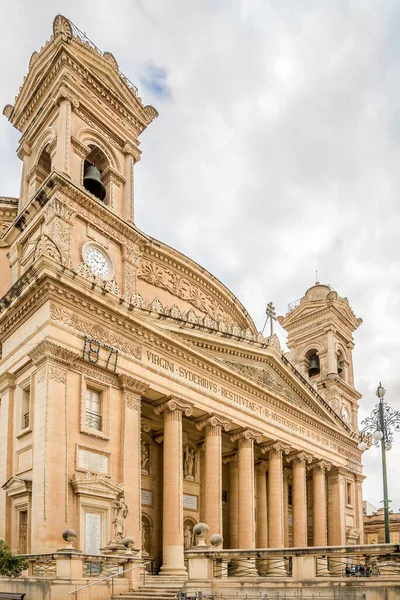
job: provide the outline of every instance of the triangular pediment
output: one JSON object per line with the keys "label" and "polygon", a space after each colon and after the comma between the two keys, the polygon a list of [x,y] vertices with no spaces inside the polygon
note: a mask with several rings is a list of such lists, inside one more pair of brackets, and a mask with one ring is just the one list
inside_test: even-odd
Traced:
{"label": "triangular pediment", "polygon": [[6,492],[9,497],[14,497],[32,493],[32,481],[16,477],[17,476],[13,476],[7,480],[7,481],[2,487]]}
{"label": "triangular pediment", "polygon": [[89,472],[82,476],[74,474],[71,479],[71,484],[74,490],[77,495],[84,495],[101,497],[113,500],[123,493],[123,488],[122,484],[119,485],[115,483],[114,479],[102,473],[93,473]]}

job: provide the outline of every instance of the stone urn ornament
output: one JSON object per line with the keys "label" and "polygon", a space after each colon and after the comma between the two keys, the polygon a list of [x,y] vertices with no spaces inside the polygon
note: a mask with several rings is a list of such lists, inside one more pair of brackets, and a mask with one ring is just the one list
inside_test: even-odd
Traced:
{"label": "stone urn ornament", "polygon": [[72,544],[76,542],[78,536],[76,531],[72,529],[66,529],[62,534],[63,539],[67,542],[67,546],[65,546],[64,550],[75,550]]}
{"label": "stone urn ornament", "polygon": [[223,543],[223,537],[219,534],[212,534],[210,538],[210,542],[211,546],[215,549],[221,548]]}
{"label": "stone urn ornament", "polygon": [[126,554],[133,554],[132,551],[133,546],[134,548],[135,541],[133,537],[129,536],[128,536],[123,539],[122,544],[125,546],[126,550]]}
{"label": "stone urn ornament", "polygon": [[193,533],[197,541],[197,546],[206,546],[206,542],[205,542],[207,534],[209,533],[209,528],[207,524],[203,523],[199,523],[195,525],[193,529]]}

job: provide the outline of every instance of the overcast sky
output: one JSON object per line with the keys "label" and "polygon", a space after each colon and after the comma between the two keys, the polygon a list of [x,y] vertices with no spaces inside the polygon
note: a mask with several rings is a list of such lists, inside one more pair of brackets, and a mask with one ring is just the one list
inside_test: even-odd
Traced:
{"label": "overcast sky", "polygon": [[[380,380],[387,390],[386,399],[395,408],[400,409],[399,294],[400,248],[400,117],[399,112],[400,74],[400,2],[389,0],[280,0],[202,0],[196,3],[185,0],[107,0],[30,1],[13,0],[2,13],[0,25],[0,108],[12,101],[28,68],[29,56],[51,36],[53,18],[58,12],[70,18],[98,47],[113,52],[123,72],[136,84],[145,103],[154,105],[161,115],[141,137],[142,160],[136,168],[136,225],[146,232],[170,244],[205,266],[231,289],[245,305],[260,329],[263,324],[266,303],[273,300],[280,315],[286,313],[288,303],[298,298],[318,279],[348,298],[353,309],[365,322],[355,334],[355,382],[362,395],[359,418],[366,417],[377,401],[374,392]],[[0,120],[0,195],[19,195],[20,164],[15,152],[19,136],[3,116]],[[380,451],[373,449],[364,454],[364,498],[379,508],[382,496]],[[395,471],[400,457],[400,432],[396,447],[388,453],[389,491],[394,511],[400,510],[400,479]]]}

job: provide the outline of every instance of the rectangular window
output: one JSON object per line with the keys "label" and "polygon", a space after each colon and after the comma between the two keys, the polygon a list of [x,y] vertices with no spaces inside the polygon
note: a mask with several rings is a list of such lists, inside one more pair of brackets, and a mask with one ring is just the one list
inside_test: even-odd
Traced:
{"label": "rectangular window", "polygon": [[86,418],[85,422],[87,427],[98,431],[102,431],[102,394],[98,391],[87,387],[86,394]]}
{"label": "rectangular window", "polygon": [[288,505],[291,506],[292,506],[292,486],[290,483],[288,486]]}
{"label": "rectangular window", "polygon": [[30,387],[27,387],[22,390],[21,417],[21,429],[27,429],[30,425]]}
{"label": "rectangular window", "polygon": [[352,506],[352,486],[351,482],[347,482],[346,486],[347,498],[347,505]]}

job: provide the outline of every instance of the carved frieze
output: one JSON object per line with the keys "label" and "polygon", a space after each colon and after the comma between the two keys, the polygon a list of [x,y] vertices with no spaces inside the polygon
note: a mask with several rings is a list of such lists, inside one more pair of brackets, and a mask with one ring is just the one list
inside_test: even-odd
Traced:
{"label": "carved frieze", "polygon": [[53,303],[50,304],[50,315],[52,319],[71,327],[75,330],[97,340],[102,344],[107,344],[120,351],[137,358],[141,358],[141,346],[136,344],[130,343],[125,340],[108,329],[104,329],[101,325],[87,321],[75,314],[63,308],[59,307]]}

